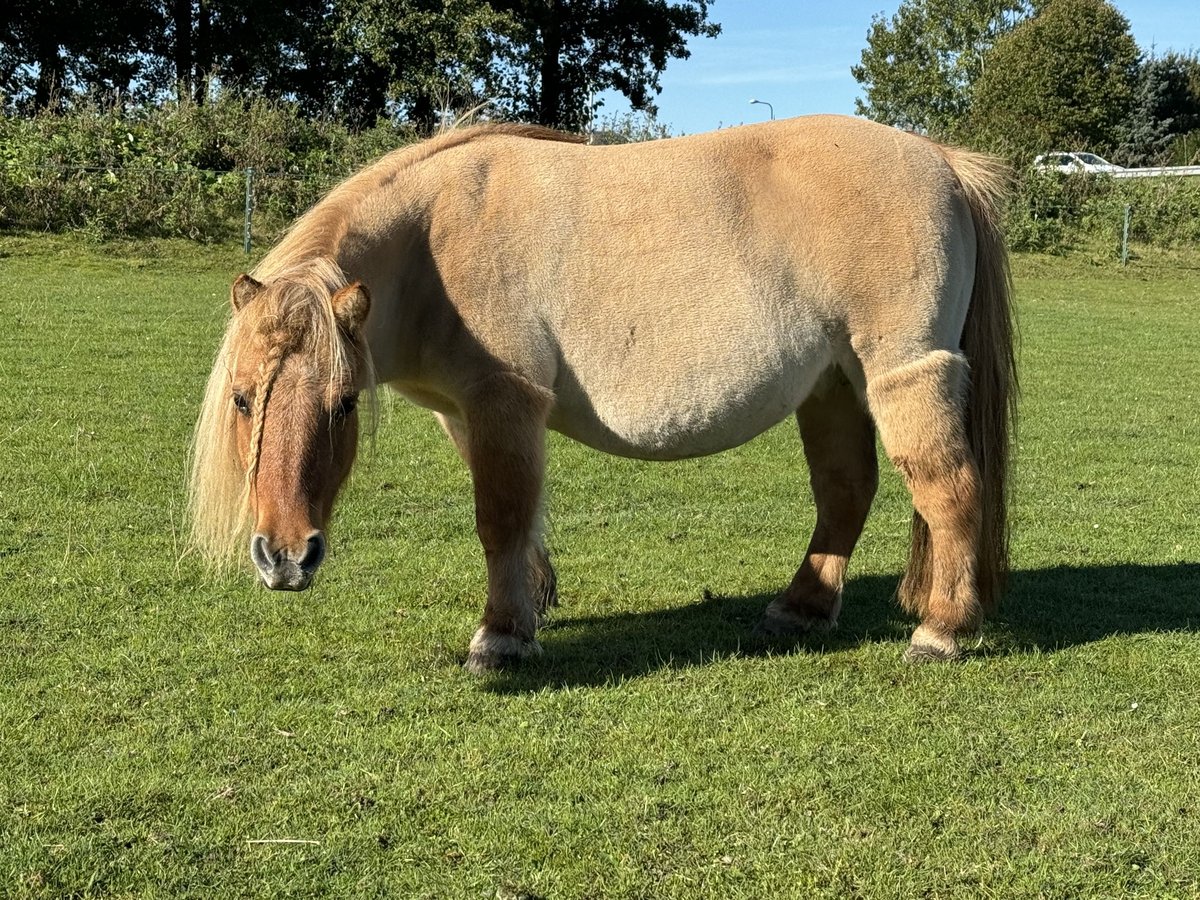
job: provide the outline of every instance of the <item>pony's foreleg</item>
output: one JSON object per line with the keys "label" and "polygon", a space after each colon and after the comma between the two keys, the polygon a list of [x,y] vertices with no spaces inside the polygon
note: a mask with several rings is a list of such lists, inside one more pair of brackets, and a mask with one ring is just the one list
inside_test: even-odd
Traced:
{"label": "pony's foreleg", "polygon": [[810,480],[817,513],[816,526],[803,561],[786,591],[768,606],[759,629],[769,634],[830,629],[836,624],[848,561],[861,534],[877,488],[878,470],[872,420],[861,399],[839,369],[828,372],[796,413],[810,474]]}
{"label": "pony's foreleg", "polygon": [[482,622],[471,643],[466,667],[475,673],[491,670],[541,652],[535,636],[539,612],[539,596],[544,589],[530,557],[540,523],[540,506],[545,464],[545,422],[553,401],[550,392],[515,374],[504,373],[488,377],[474,387],[464,404],[468,459],[474,482],[477,532],[486,556],[488,587],[487,600]]}
{"label": "pony's foreleg", "polygon": [[[544,508],[539,511],[529,546],[529,564],[535,580],[535,597],[539,613],[544,617],[550,608],[558,606],[557,577],[545,543]],[[434,413],[464,462],[470,467],[469,439],[466,424],[460,419],[441,413]]]}
{"label": "pony's foreleg", "polygon": [[983,617],[977,588],[978,550],[981,526],[980,478],[965,435],[965,397],[969,370],[964,356],[940,350],[879,374],[868,373],[867,397],[887,453],[903,475],[913,498],[915,510],[927,525],[927,541],[922,528],[914,528],[915,543],[900,591],[902,603],[921,618],[907,653],[909,659],[950,659],[960,655],[958,638],[977,630]]}

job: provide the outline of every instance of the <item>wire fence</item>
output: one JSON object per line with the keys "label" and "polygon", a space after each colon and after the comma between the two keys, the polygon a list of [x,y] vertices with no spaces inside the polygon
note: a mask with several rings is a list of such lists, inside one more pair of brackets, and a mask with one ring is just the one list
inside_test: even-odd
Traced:
{"label": "wire fence", "polygon": [[1103,242],[1126,263],[1130,257],[1130,245],[1137,244],[1165,247],[1194,247],[1200,244],[1200,177],[1177,177],[1122,179],[1087,174],[1063,175],[1057,173],[1027,172],[1016,182],[1006,221],[1010,245],[1016,249],[1057,251],[1081,239]]}
{"label": "wire fence", "polygon": [[[98,241],[126,237],[181,237],[209,243],[240,243],[246,251],[273,241],[298,216],[347,175],[348,171],[264,171],[254,168],[221,170],[182,166],[121,166],[20,163],[0,159],[0,228],[54,232],[79,231]],[[1126,179],[1030,172],[1018,179],[1008,211],[1008,232],[1013,248],[1034,250],[1059,249],[1081,238],[1101,239],[1126,259],[1130,242],[1167,246],[1200,244],[1200,178]]]}
{"label": "wire fence", "polygon": [[80,231],[99,241],[119,237],[181,237],[204,242],[240,241],[248,254],[256,243],[274,240],[286,226],[347,174],[343,173],[262,172],[254,169],[222,170],[182,167],[66,165],[0,163],[0,228],[52,232]]}

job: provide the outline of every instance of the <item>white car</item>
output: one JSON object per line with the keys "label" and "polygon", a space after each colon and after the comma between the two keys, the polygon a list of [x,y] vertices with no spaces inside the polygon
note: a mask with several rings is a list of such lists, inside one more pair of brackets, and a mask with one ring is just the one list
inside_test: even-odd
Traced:
{"label": "white car", "polygon": [[1056,171],[1068,174],[1088,173],[1101,174],[1113,174],[1126,171],[1123,167],[1113,164],[1094,154],[1083,152],[1054,152],[1037,156],[1034,160],[1033,168],[1043,171]]}

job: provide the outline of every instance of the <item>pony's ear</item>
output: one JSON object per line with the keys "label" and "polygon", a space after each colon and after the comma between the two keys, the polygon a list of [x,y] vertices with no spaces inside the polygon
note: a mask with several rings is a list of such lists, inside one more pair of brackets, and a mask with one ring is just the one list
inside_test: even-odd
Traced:
{"label": "pony's ear", "polygon": [[340,326],[349,333],[357,334],[366,320],[370,307],[370,298],[366,287],[360,282],[354,282],[335,293],[332,298],[332,306],[335,317]]}
{"label": "pony's ear", "polygon": [[264,286],[248,274],[241,274],[234,281],[231,290],[231,303],[235,312],[239,311],[255,298]]}

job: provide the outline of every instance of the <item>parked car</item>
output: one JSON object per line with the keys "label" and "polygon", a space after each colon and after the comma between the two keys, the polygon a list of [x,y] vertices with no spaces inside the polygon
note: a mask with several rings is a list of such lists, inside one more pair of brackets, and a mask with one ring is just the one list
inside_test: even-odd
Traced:
{"label": "parked car", "polygon": [[1125,171],[1124,167],[1113,164],[1094,154],[1083,152],[1065,152],[1057,151],[1035,157],[1033,168],[1044,171],[1057,171],[1067,174],[1087,173],[1112,174]]}

